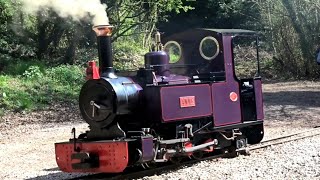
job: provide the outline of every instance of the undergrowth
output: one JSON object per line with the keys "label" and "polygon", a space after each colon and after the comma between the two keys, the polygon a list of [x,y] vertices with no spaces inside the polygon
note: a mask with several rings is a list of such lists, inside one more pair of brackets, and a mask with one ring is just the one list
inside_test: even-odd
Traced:
{"label": "undergrowth", "polygon": [[[74,63],[77,65],[63,65],[52,67],[57,60],[53,59],[47,60],[34,60],[26,58],[15,58],[0,54],[0,117],[8,110],[13,111],[30,111],[43,108],[55,102],[77,102],[80,89],[85,81],[84,74],[85,71],[83,67],[87,64],[87,61],[92,60],[98,61],[98,57],[96,57],[97,51],[96,49],[80,49],[77,53]],[[114,67],[119,70],[136,69],[139,67],[143,66],[143,55],[147,50],[141,47],[138,42],[131,39],[123,39],[114,43]]]}
{"label": "undergrowth", "polygon": [[61,65],[56,67],[46,68],[35,65],[31,65],[21,74],[15,75],[0,75],[0,117],[6,110],[17,111],[28,111],[42,108],[46,106],[51,104],[56,101],[69,102],[74,102],[78,99],[78,95],[80,88],[84,81],[83,69],[77,66]]}

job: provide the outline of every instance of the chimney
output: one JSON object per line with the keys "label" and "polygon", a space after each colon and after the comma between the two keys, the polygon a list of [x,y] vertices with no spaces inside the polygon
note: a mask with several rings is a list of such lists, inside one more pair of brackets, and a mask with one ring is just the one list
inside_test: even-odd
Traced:
{"label": "chimney", "polygon": [[118,77],[114,74],[113,61],[113,57],[111,41],[111,36],[113,28],[113,26],[109,25],[97,25],[99,26],[94,26],[93,29],[95,32],[97,36],[98,51],[99,59],[99,69],[100,75],[101,77],[112,78],[116,78]]}

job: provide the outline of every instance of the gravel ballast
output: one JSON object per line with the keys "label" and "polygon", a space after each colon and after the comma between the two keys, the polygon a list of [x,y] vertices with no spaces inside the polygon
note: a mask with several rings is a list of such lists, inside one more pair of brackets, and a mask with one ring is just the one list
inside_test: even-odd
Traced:
{"label": "gravel ballast", "polygon": [[[68,140],[71,136],[71,128],[76,127],[78,133],[85,131],[87,127],[86,123],[82,123],[79,119],[77,108],[68,106],[67,107],[61,106],[63,113],[57,108],[26,115],[18,114],[10,114],[0,119],[0,162],[1,166],[0,179],[65,179],[82,175],[65,173],[58,170],[55,160],[54,149],[54,143]],[[168,172],[164,172],[158,175],[145,177],[142,179],[320,179],[320,135],[259,150],[252,151],[250,156],[241,156],[231,159],[224,158],[215,160],[201,162],[188,167],[184,167]],[[309,129],[320,124],[319,116],[320,112],[320,83],[308,82],[292,82],[288,83],[282,83],[268,84],[264,85],[265,109],[265,139]]]}
{"label": "gravel ballast", "polygon": [[250,179],[320,179],[320,154],[319,150],[320,146],[320,137],[314,137],[312,138],[306,139],[275,146],[261,150],[253,151],[250,156],[240,156],[236,158],[228,159],[224,158],[210,161],[203,161],[191,167],[185,167],[178,170],[156,176],[151,176],[143,178],[144,179],[196,179],[241,179],[245,180]]}

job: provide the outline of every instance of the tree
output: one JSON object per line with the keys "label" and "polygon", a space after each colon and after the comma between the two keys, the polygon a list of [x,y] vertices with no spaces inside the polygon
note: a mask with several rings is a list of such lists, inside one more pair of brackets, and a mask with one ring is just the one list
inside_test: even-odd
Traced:
{"label": "tree", "polygon": [[[41,61],[45,61],[52,64],[57,62],[57,60],[61,63],[73,64],[77,49],[83,48],[90,48],[95,46],[95,36],[92,30],[92,24],[90,24],[90,16],[88,13],[88,18],[77,21],[73,21],[72,17],[59,17],[59,14],[54,11],[54,8],[47,7],[42,9],[37,14],[31,15],[23,11],[22,5],[19,1],[1,0],[0,5],[1,12],[0,17],[0,31],[2,38],[1,43],[6,45],[0,47],[0,53],[5,53],[19,57],[36,58]],[[187,10],[191,8],[183,5],[182,0],[142,0],[138,1],[130,0],[100,0],[108,5],[107,11],[112,25],[116,26],[112,37],[115,42],[120,40],[123,37],[132,37],[129,40],[141,41],[141,47],[147,47],[148,43],[158,21],[165,18],[166,13],[172,11],[178,12],[182,9]],[[11,51],[14,49],[22,49],[20,48],[28,49],[27,53],[20,51]],[[2,47],[8,47],[9,44],[13,45],[12,49]],[[8,37],[8,43],[4,37]],[[13,38],[9,36],[15,35]]]}
{"label": "tree", "polygon": [[151,35],[154,31],[158,22],[167,18],[166,14],[170,12],[175,13],[180,13],[181,10],[186,11],[192,9],[192,7],[184,4],[182,0],[142,0],[138,1],[128,0],[114,0],[112,1],[106,0],[101,2],[108,4],[108,8],[107,12],[109,13],[111,23],[115,25],[115,27],[113,39],[114,41],[123,36],[142,35],[143,37],[143,46],[148,46],[148,42],[150,41]]}
{"label": "tree", "polygon": [[169,32],[171,33],[191,28],[242,28],[256,30],[260,28],[260,14],[259,9],[256,3],[252,1],[232,0],[208,0],[204,1],[190,1],[185,4],[195,8],[187,12],[182,12],[178,14],[171,13],[169,18],[169,22],[163,22],[159,25],[165,32]]}
{"label": "tree", "polygon": [[319,40],[318,38],[320,30],[319,21],[319,7],[320,2],[317,0],[295,0],[291,1],[287,0],[283,0],[279,1],[275,0],[269,0],[265,1],[260,0],[256,1],[262,14],[262,20],[265,25],[265,35],[274,55],[274,65],[281,73],[291,77],[319,77],[319,69],[314,62],[315,50]]}

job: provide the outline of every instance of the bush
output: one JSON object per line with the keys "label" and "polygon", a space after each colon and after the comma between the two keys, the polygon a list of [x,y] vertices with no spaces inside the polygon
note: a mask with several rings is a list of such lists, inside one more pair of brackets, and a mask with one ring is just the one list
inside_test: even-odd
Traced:
{"label": "bush", "polygon": [[30,95],[26,92],[25,92],[19,79],[17,79],[7,76],[0,76],[0,104],[0,108],[4,108],[12,110],[17,110],[28,109],[32,108],[32,99]]}
{"label": "bush", "polygon": [[124,38],[114,43],[114,65],[116,69],[121,70],[125,70],[136,69],[143,66],[144,59],[144,55],[148,50],[145,48],[143,48],[140,42],[130,38]]}
{"label": "bush", "polygon": [[66,65],[59,65],[61,66],[54,67],[46,70],[45,75],[46,76],[52,80],[56,82],[58,82],[62,84],[75,85],[83,82],[84,78],[84,69],[83,69],[78,66]]}
{"label": "bush", "polygon": [[43,74],[41,71],[39,66],[30,66],[23,74],[23,76],[29,79],[36,79],[42,76]]}
{"label": "bush", "polygon": [[4,70],[10,63],[10,62],[14,61],[12,57],[8,55],[4,54],[0,54],[0,72],[3,71],[4,71]]}
{"label": "bush", "polygon": [[46,69],[45,68],[43,73],[38,66],[31,66],[24,72],[22,76],[0,75],[0,109],[19,111],[28,111],[37,109],[42,108],[57,101],[62,102],[77,102],[79,92],[81,87],[84,82],[84,71],[80,67],[76,66],[64,65],[59,66]]}
{"label": "bush", "polygon": [[44,72],[44,69],[46,69],[46,67],[45,63],[37,61],[25,61],[17,59],[10,59],[10,63],[7,63],[5,67],[3,69],[3,73],[9,75],[14,75],[12,76],[19,75],[23,75],[31,66],[35,66],[38,67],[41,72]]}
{"label": "bush", "polygon": [[87,65],[87,62],[93,60],[99,61],[98,60],[98,49],[96,48],[81,48],[83,49],[78,49],[76,53],[76,55],[74,63],[77,65],[84,66],[82,65]]}

